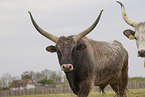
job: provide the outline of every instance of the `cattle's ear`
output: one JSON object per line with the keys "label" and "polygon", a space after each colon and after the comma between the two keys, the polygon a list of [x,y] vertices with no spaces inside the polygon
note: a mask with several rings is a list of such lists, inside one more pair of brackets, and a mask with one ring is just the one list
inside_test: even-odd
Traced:
{"label": "cattle's ear", "polygon": [[52,52],[50,53],[56,52],[56,47],[51,45],[52,46],[49,46],[45,49],[50,52]]}
{"label": "cattle's ear", "polygon": [[127,31],[126,29],[123,33],[125,36],[131,40],[135,39],[135,31],[133,31],[129,29]]}
{"label": "cattle's ear", "polygon": [[84,44],[78,44],[77,46],[77,50],[82,50],[86,48],[86,45]]}

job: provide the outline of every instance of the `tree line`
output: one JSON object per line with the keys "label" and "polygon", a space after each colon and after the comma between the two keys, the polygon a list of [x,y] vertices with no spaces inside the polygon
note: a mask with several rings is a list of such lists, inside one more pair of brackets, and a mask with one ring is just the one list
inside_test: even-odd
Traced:
{"label": "tree line", "polygon": [[32,79],[33,82],[36,83],[38,82],[42,84],[51,84],[64,83],[66,80],[65,76],[62,71],[54,71],[46,69],[39,72],[29,71],[27,71],[23,72],[20,77],[16,76],[12,76],[11,74],[7,73],[3,74],[0,78],[0,89],[9,89],[11,86],[12,81],[15,80],[28,79]]}
{"label": "tree line", "polygon": [[[39,72],[29,71],[27,71],[23,72],[20,76],[21,77],[16,76],[12,76],[10,73],[6,73],[1,76],[0,79],[0,89],[9,89],[11,86],[12,81],[15,80],[28,79],[32,79],[33,82],[36,83],[38,82],[42,84],[52,84],[63,83],[67,82],[66,78],[62,71],[54,71],[46,69]],[[145,78],[143,77],[132,77],[134,78],[129,78],[129,81],[137,81],[135,80],[141,81],[145,81]]]}

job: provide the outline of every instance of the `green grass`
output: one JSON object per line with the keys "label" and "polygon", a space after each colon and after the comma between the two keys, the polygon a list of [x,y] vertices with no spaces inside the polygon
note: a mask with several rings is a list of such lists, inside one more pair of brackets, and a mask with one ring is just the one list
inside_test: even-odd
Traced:
{"label": "green grass", "polygon": [[[65,93],[67,94],[54,94],[40,95],[33,95],[19,96],[12,96],[15,97],[78,97],[72,93],[71,94]],[[127,93],[127,97],[145,97],[145,89],[130,89],[132,90],[128,90]],[[106,94],[102,95],[98,92],[91,92],[88,97],[114,97],[115,95],[115,94],[111,89],[110,91],[106,91],[105,90]]]}

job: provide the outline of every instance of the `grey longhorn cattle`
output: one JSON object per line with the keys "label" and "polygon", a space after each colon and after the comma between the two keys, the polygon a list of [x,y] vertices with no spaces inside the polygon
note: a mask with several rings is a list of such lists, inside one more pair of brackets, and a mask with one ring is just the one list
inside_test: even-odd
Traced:
{"label": "grey longhorn cattle", "polygon": [[53,52],[57,52],[58,57],[60,66],[62,70],[65,74],[71,88],[74,93],[75,94],[79,96],[77,97],[86,97],[88,96],[91,89],[94,85],[99,86],[102,91],[103,91],[106,86],[110,84],[110,85],[117,95],[119,97],[125,97],[126,95],[126,91],[128,79],[128,54],[120,42],[116,41],[109,42],[101,41],[97,41],[90,39],[86,38],[85,36],[93,30],[98,23],[100,19],[103,10],[102,10],[99,15],[95,22],[87,29],[76,35],[72,36],[64,36],[58,37],[51,34],[45,31],[38,26],[32,16],[31,12],[29,11],[30,16],[33,24],[37,31],[41,33],[42,35],[56,43],[56,44],[57,45],[53,46],[52,45],[47,47],[46,50],[53,53]]}
{"label": "grey longhorn cattle", "polygon": [[145,57],[145,22],[137,22],[131,21],[128,17],[126,13],[125,8],[123,4],[121,2],[117,1],[117,4],[118,2],[121,6],[122,16],[125,22],[129,25],[133,27],[134,27],[135,31],[133,31],[129,29],[128,29],[123,32],[125,36],[129,38],[131,40],[135,39],[136,40],[136,44],[138,49],[138,56],[141,57]]}

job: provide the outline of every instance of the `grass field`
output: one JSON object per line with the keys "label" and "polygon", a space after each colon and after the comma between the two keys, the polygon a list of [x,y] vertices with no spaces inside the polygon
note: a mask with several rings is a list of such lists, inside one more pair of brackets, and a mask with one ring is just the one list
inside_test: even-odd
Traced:
{"label": "grass field", "polygon": [[[12,96],[15,97],[77,97],[77,96],[71,93],[72,94],[54,94],[40,95],[33,95],[19,96]],[[127,97],[145,97],[145,89],[131,89],[133,90],[128,90],[127,93]],[[98,92],[91,92],[89,96],[87,97],[114,97],[115,95],[115,93],[114,92],[110,90],[111,91],[106,91],[105,90],[106,94],[102,95]]]}

